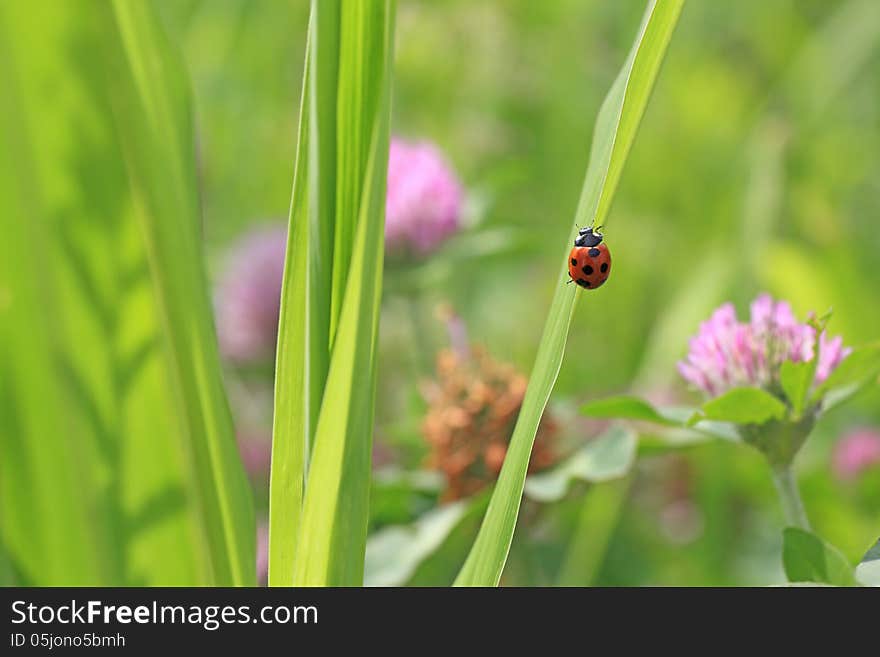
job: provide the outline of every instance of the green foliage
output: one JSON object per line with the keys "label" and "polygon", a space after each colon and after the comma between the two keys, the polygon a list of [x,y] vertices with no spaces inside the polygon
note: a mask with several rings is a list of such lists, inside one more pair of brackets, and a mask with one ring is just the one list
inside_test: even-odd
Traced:
{"label": "green foliage", "polygon": [[811,582],[843,586],[852,586],[857,584],[852,568],[844,556],[839,550],[808,531],[794,527],[789,527],[784,530],[783,562],[786,574],[790,582]]}
{"label": "green foliage", "polygon": [[[272,583],[293,584],[304,489],[334,348],[340,336],[360,211],[373,137],[362,128],[378,90],[369,40],[348,39],[366,14],[346,13],[342,2],[321,3],[320,35],[308,29],[310,3],[88,0],[41,11],[25,1],[0,5],[0,584],[199,584],[252,582],[253,522],[219,382],[205,275],[220,275],[227,244],[258,222],[291,221],[279,348],[272,498]],[[877,535],[880,469],[845,478],[837,470],[838,440],[854,429],[880,427],[878,369],[860,347],[821,390],[812,384],[812,363],[784,365],[772,394],[789,407],[785,417],[750,429],[693,415],[703,400],[686,390],[674,368],[698,324],[725,300],[742,308],[762,290],[791,302],[797,316],[834,305],[833,329],[848,346],[874,340],[880,323],[878,241],[880,4],[873,0],[691,3],[677,27],[663,81],[624,167],[607,167],[598,154],[629,149],[595,136],[592,181],[603,192],[578,205],[578,223],[614,214],[607,235],[615,272],[603,289],[589,293],[589,312],[572,313],[575,294],[554,307],[556,328],[572,335],[568,357],[547,360],[553,391],[547,412],[558,428],[561,450],[580,460],[608,424],[566,416],[562,409],[584,403],[585,418],[619,419],[638,436],[638,464],[622,478],[596,484],[568,475],[566,461],[547,473],[562,496],[537,503],[528,479],[502,582],[511,585],[759,585],[779,581],[782,539],[773,486],[757,453],[731,444],[764,436],[787,451],[810,431],[797,463],[797,478],[813,528],[855,564]],[[385,268],[376,375],[375,459],[365,583],[451,584],[477,535],[491,490],[462,503],[459,519],[432,525],[443,475],[425,470],[424,381],[436,352],[449,342],[435,307],[450,305],[473,342],[524,373],[535,363],[547,307],[561,286],[560,243],[570,230],[594,117],[629,50],[642,3],[448,0],[405,4],[396,36],[393,132],[438,144],[468,193],[461,230],[436,253]],[[272,420],[271,361],[224,371],[239,437],[267,444]],[[325,509],[342,530],[367,502],[361,476],[335,500],[354,495],[358,510]],[[250,472],[262,524],[270,497],[265,473]],[[875,547],[855,570],[860,584],[877,584]],[[324,463],[366,452],[360,437]],[[603,113],[623,136],[629,121],[604,105]],[[344,546],[320,528],[321,542],[357,553],[359,537]],[[531,394],[528,408],[535,419],[548,399]],[[315,570],[349,572],[359,566],[352,561]],[[637,400],[668,399],[672,407]]]}
{"label": "green foliage", "polygon": [[[509,550],[518,513],[529,457],[537,428],[560,368],[577,292],[577,289],[558,287],[553,299],[522,407],[513,434],[507,456],[478,537],[455,584],[492,586],[498,583]],[[604,102],[596,122],[590,160],[576,216],[582,224],[604,222],[625,161],[628,154],[682,6],[683,1],[649,2],[638,36],[628,58]]]}
{"label": "green foliage", "polygon": [[730,390],[717,397],[706,402],[702,407],[702,414],[706,419],[737,424],[753,424],[758,425],[784,417],[786,412],[786,405],[770,394],[758,388],[745,387]]}
{"label": "green foliage", "polygon": [[270,500],[270,583],[277,585],[357,585],[362,582],[368,514],[373,415],[377,368],[376,349],[382,282],[385,188],[388,149],[394,4],[387,2],[340,4],[314,2],[303,96],[300,132],[283,291],[276,371],[275,422]]}
{"label": "green foliage", "polygon": [[[328,357],[327,326],[320,313],[309,312],[327,286],[326,277],[330,270],[319,252],[320,233],[314,229],[308,202],[309,184],[309,102],[310,94],[308,55],[303,85],[298,142],[279,315],[279,328],[276,352],[275,385],[270,485],[268,581],[270,585],[293,585],[293,567],[302,506],[306,457],[311,445],[325,380]],[[322,272],[324,276],[315,276],[313,272]]]}
{"label": "green foliage", "polygon": [[[481,493],[473,497],[440,506],[424,514],[408,525],[392,525],[379,530],[371,536],[367,546],[365,584],[370,585],[390,586],[409,585],[450,585],[455,577],[454,567],[465,556],[477,533],[479,522],[489,502],[489,493]],[[636,439],[632,432],[620,427],[613,427],[604,434],[577,450],[550,470],[530,475],[525,481],[524,496],[532,502],[546,505],[563,501],[577,484],[597,484],[621,479],[628,474],[635,461]],[[584,502],[591,535],[599,524],[612,525],[614,516],[606,514],[614,505],[606,506],[605,502],[616,499],[617,492],[604,493],[609,486],[592,487]],[[591,566],[573,553],[565,566],[574,577],[590,579]],[[598,543],[594,545],[577,545],[578,553],[591,554],[594,570],[605,546]]]}
{"label": "green foliage", "polygon": [[367,545],[365,567],[365,584],[369,586],[387,586],[420,585],[447,586],[451,584],[456,574],[457,564],[465,557],[478,529],[480,520],[486,509],[489,497],[487,492],[474,497],[439,506],[427,512],[410,525],[391,525],[373,533]]}
{"label": "green foliage", "polygon": [[581,407],[581,411],[584,415],[595,418],[612,419],[624,419],[638,421],[648,421],[663,425],[674,426],[679,426],[680,422],[664,415],[648,402],[633,396],[618,396],[605,398],[589,402]]}
{"label": "green foliage", "polygon": [[877,382],[877,378],[880,373],[880,344],[870,344],[856,349],[840,363],[838,367],[834,370],[825,382],[818,386],[813,395],[813,400],[817,402],[824,394],[841,389],[848,389],[853,386],[859,388]]}
{"label": "green foliage", "polygon": [[864,556],[856,568],[855,572],[855,576],[859,583],[865,586],[871,586],[875,587],[880,586],[880,541],[878,541]]}
{"label": "green foliage", "polygon": [[811,360],[802,362],[784,361],[780,369],[780,384],[790,405],[794,417],[800,417],[804,410],[810,388],[814,380],[818,357]]}
{"label": "green foliage", "polygon": [[231,419],[222,383],[202,256],[191,112],[183,69],[149,4],[117,2],[64,5],[40,14],[23,5],[4,3],[0,10],[0,83],[5,91],[0,118],[1,289],[0,356],[2,363],[0,532],[16,582],[30,585],[189,584],[241,585],[254,583],[254,528],[251,495],[236,450]]}
{"label": "green foliage", "polygon": [[535,474],[526,479],[524,493],[531,499],[544,503],[561,500],[575,481],[597,483],[623,477],[630,469],[634,461],[636,449],[636,437],[633,432],[619,426],[614,426],[601,436],[590,442],[563,462],[549,471]]}

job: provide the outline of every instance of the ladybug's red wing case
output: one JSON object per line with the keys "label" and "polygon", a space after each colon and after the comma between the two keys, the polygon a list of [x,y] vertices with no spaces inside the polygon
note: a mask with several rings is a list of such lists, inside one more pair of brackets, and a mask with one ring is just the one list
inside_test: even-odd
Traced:
{"label": "ladybug's red wing case", "polygon": [[595,289],[604,284],[610,274],[611,268],[611,257],[607,244],[601,243],[594,247],[574,247],[571,251],[569,257],[569,275],[576,284],[585,289]]}

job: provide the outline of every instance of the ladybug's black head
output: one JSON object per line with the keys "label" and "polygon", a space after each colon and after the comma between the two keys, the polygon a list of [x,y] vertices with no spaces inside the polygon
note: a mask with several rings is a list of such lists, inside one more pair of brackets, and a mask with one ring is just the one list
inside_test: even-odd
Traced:
{"label": "ladybug's black head", "polygon": [[603,235],[598,230],[591,227],[589,228],[583,228],[579,230],[578,237],[574,240],[574,245],[578,247],[595,247],[603,241]]}

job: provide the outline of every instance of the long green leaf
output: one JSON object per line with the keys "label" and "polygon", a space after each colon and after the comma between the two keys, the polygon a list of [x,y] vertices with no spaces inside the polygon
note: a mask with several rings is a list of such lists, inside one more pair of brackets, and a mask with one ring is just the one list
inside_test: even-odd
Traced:
{"label": "long green leaf", "polygon": [[[526,393],[503,467],[478,537],[456,581],[458,585],[497,586],[508,554],[518,514],[529,459],[536,430],[561,366],[568,331],[578,290],[559,284],[565,277],[565,266],[561,271]],[[633,46],[623,67],[600,109],[596,124],[588,168],[575,220],[582,225],[605,222],[624,165],[683,4],[683,0],[657,0],[649,3]]]}
{"label": "long green leaf", "polygon": [[0,539],[17,582],[27,584],[246,584],[254,582],[254,529],[249,489],[239,461],[221,378],[201,251],[190,106],[183,69],[147,3],[94,3],[60,6],[41,14],[18,2],[0,5],[0,85],[5,90],[0,116],[0,253],[0,388],[0,452]]}
{"label": "long green leaf", "polygon": [[298,136],[298,146],[289,219],[285,264],[282,285],[276,355],[272,452],[270,473],[268,582],[270,586],[290,586],[293,582],[293,568],[302,503],[306,458],[319,408],[326,374],[325,367],[328,357],[328,338],[325,325],[311,309],[316,299],[316,281],[321,275],[311,263],[319,257],[309,237],[314,234],[309,214],[309,176],[311,44],[311,38],[307,47]]}
{"label": "long green leaf", "polygon": [[172,388],[177,396],[188,458],[208,541],[214,583],[221,585],[246,585],[255,583],[255,533],[251,491],[238,455],[228,403],[225,395],[201,250],[198,196],[189,94],[182,67],[163,33],[151,5],[115,0],[112,6],[120,39],[122,58],[112,60],[110,79],[114,116],[130,177],[136,212],[147,251],[154,294],[162,317]]}
{"label": "long green leaf", "polygon": [[300,133],[283,289],[276,373],[276,397],[270,501],[270,585],[360,584],[362,580],[367,523],[379,308],[384,247],[384,204],[389,130],[393,3],[387,0],[360,3],[313,2]]}

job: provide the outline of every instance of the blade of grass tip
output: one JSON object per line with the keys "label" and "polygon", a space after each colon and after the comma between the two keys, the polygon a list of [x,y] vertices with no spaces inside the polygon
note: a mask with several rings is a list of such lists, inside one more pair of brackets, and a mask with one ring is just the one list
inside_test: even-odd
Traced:
{"label": "blade of grass tip", "polygon": [[[456,581],[457,586],[495,586],[499,581],[509,550],[518,514],[527,469],[536,430],[560,369],[577,292],[572,286],[558,285],[551,306],[527,389],[501,472],[478,536]],[[649,3],[637,36],[625,63],[601,107],[597,118],[586,176],[575,220],[582,225],[604,223],[626,159],[683,4],[683,0],[657,0]],[[563,281],[567,267],[564,263],[557,280]]]}
{"label": "blade of grass tip", "polygon": [[326,360],[327,335],[321,334],[314,322],[317,313],[312,312],[314,277],[310,264],[312,256],[310,237],[312,233],[309,212],[309,126],[311,37],[312,27],[310,23],[304,70],[293,187],[289,218],[285,262],[282,284],[275,372],[272,452],[270,471],[268,585],[273,586],[291,586],[302,502],[306,459],[323,391],[324,374],[319,364]]}
{"label": "blade of grass tip", "polygon": [[255,526],[250,489],[237,450],[231,416],[223,385],[199,236],[199,213],[189,96],[182,65],[161,29],[152,4],[116,1],[105,7],[107,32],[120,56],[108,62],[108,82],[113,100],[115,125],[121,140],[138,219],[146,246],[153,290],[160,312],[171,374],[171,387],[179,405],[185,449],[189,456],[210,556],[213,583],[220,585],[247,585],[255,583]]}
{"label": "blade of grass tip", "polygon": [[[393,2],[382,2],[381,20],[362,24],[362,29],[378,31],[371,41],[376,47],[360,55],[378,69],[371,76],[380,87],[380,101],[374,116],[365,118],[361,130],[369,130],[370,154],[365,171],[352,258],[314,443],[314,452],[307,483],[294,576],[295,585],[358,585],[362,584],[367,527],[373,414],[376,382],[376,352],[384,247],[384,211],[389,132],[391,59],[393,38]],[[351,80],[342,80],[340,95],[347,94]],[[352,34],[350,42],[347,33],[342,40],[348,43],[365,43]]]}

